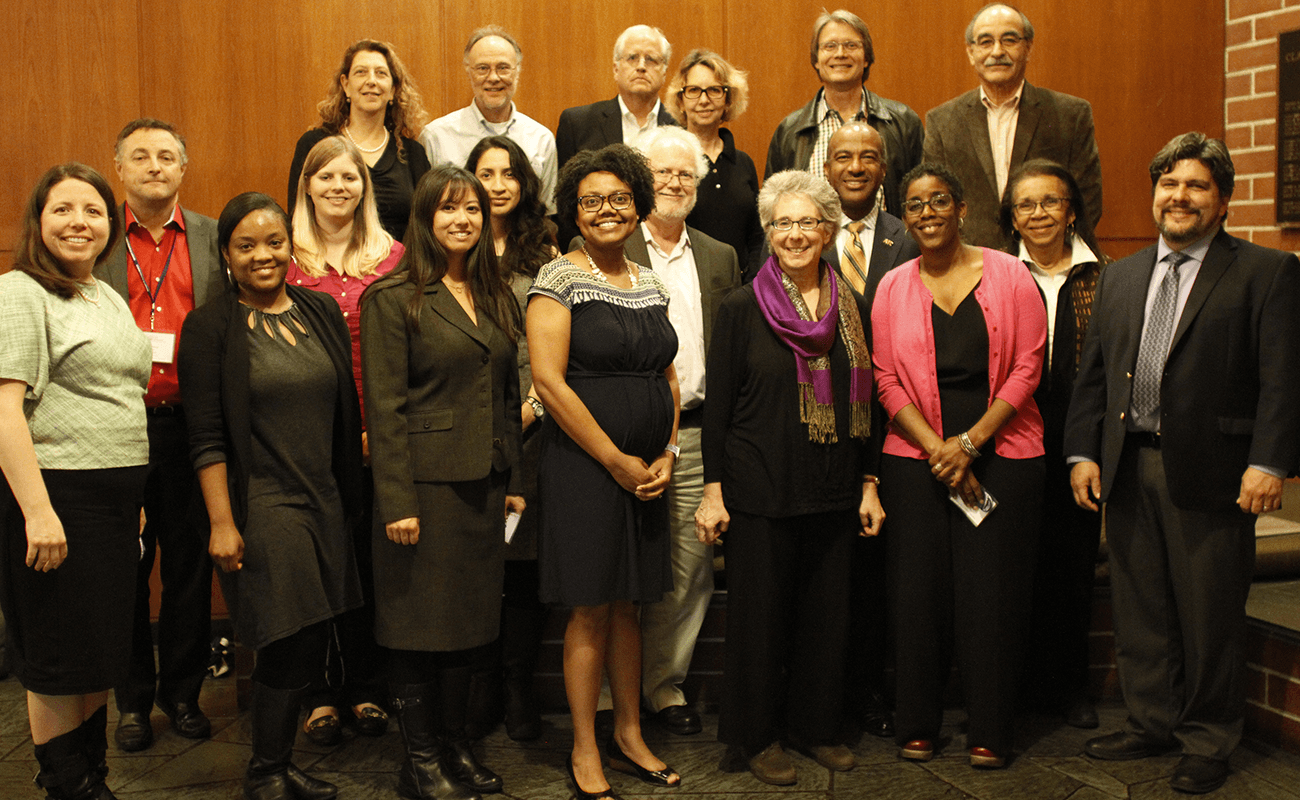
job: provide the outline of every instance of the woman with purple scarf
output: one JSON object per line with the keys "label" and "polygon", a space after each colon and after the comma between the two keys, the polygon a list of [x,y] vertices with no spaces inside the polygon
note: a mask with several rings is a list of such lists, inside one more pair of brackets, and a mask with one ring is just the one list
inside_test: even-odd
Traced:
{"label": "woman with purple scarf", "polygon": [[852,769],[854,756],[838,739],[848,615],[849,574],[853,536],[878,534],[885,515],[877,496],[878,447],[871,440],[871,361],[866,338],[869,310],[821,256],[832,245],[841,212],[838,196],[825,180],[802,171],[786,171],[767,179],[757,199],[772,254],[752,283],[733,292],[718,310],[707,364],[708,392],[702,436],[705,476],[704,498],[696,514],[697,536],[707,544],[726,540],[728,598],[724,689],[719,734],[733,764],[746,763],[756,778],[771,785],[795,784],[797,771],[780,742],[787,742],[832,770]]}

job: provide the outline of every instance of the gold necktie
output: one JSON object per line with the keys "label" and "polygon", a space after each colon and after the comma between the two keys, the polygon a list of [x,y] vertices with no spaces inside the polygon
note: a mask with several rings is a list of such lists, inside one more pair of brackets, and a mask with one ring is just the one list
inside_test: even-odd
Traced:
{"label": "gold necktie", "polygon": [[867,269],[865,253],[862,247],[859,236],[865,227],[865,222],[861,220],[850,222],[848,229],[851,235],[844,249],[846,265],[841,271],[854,290],[864,295],[867,279]]}

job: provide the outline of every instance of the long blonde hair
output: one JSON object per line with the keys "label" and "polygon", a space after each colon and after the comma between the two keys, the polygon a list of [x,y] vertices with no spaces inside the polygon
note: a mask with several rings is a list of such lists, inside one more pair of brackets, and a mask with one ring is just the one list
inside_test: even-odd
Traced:
{"label": "long blonde hair", "polygon": [[360,174],[363,187],[362,197],[354,213],[350,240],[341,264],[333,265],[342,273],[355,278],[362,278],[372,274],[380,263],[389,256],[394,239],[383,228],[378,216],[371,176],[359,149],[344,137],[332,136],[322,140],[313,147],[305,159],[297,190],[295,209],[292,228],[296,260],[303,273],[316,277],[324,276],[328,270],[313,201],[308,191],[311,178],[333,160],[345,154]]}

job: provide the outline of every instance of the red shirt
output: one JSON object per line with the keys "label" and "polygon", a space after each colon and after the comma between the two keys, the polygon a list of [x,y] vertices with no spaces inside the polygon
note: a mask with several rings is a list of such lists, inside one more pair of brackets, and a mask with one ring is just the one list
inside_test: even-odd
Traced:
{"label": "red shirt", "polygon": [[352,345],[352,359],[354,376],[364,424],[364,400],[362,394],[360,341],[360,301],[365,289],[378,278],[388,273],[396,266],[404,252],[404,245],[395,240],[387,258],[378,265],[373,273],[360,279],[340,274],[330,269],[324,276],[316,277],[308,275],[300,270],[295,260],[291,262],[286,278],[286,283],[299,286],[328,294],[338,302],[348,327]]}
{"label": "red shirt", "polygon": [[[136,220],[130,206],[125,205],[127,280],[130,310],[140,330],[175,334],[170,362],[153,362],[145,402],[146,406],[152,408],[181,402],[176,366],[176,351],[184,318],[194,307],[193,282],[183,215],[179,203],[175,207],[171,219],[165,224],[162,239],[156,243],[150,232]],[[146,280],[153,295],[146,291]]]}

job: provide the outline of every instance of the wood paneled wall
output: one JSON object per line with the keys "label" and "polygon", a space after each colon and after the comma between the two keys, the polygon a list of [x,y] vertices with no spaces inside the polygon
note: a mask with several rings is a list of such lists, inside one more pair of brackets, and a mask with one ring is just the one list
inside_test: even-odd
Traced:
{"label": "wood paneled wall", "polygon": [[[362,36],[391,41],[416,79],[431,117],[465,106],[471,98],[460,55],[468,33],[480,24],[499,23],[516,34],[526,54],[517,103],[522,110],[553,129],[563,108],[614,96],[610,54],[615,37],[627,25],[642,22],[661,27],[674,45],[673,67],[691,47],[710,47],[751,73],[751,110],[731,125],[739,146],[762,167],[771,132],[786,113],[805,104],[819,86],[808,61],[809,27],[826,0],[644,0],[634,4],[575,4],[562,0],[280,0],[106,0],[90,5],[64,0],[13,0],[0,9],[0,23],[17,46],[8,90],[14,102],[0,157],[9,199],[0,205],[0,251],[12,248],[24,200],[39,174],[53,163],[80,159],[112,175],[112,141],[123,124],[138,116],[155,116],[177,123],[187,135],[191,159],[182,195],[184,205],[215,217],[236,193],[257,188],[283,200],[292,150],[299,134],[316,123],[316,108],[346,46]],[[1145,163],[1169,137],[1193,128],[1223,135],[1223,14],[1221,5],[1172,2],[1025,0],[1020,5],[1037,26],[1028,77],[1031,82],[1087,98],[1094,106],[1104,174],[1105,210],[1100,232],[1111,255],[1128,253],[1153,238]],[[877,59],[867,85],[879,94],[907,103],[921,113],[976,85],[961,39],[965,25],[983,0],[846,3],[869,22]]]}

